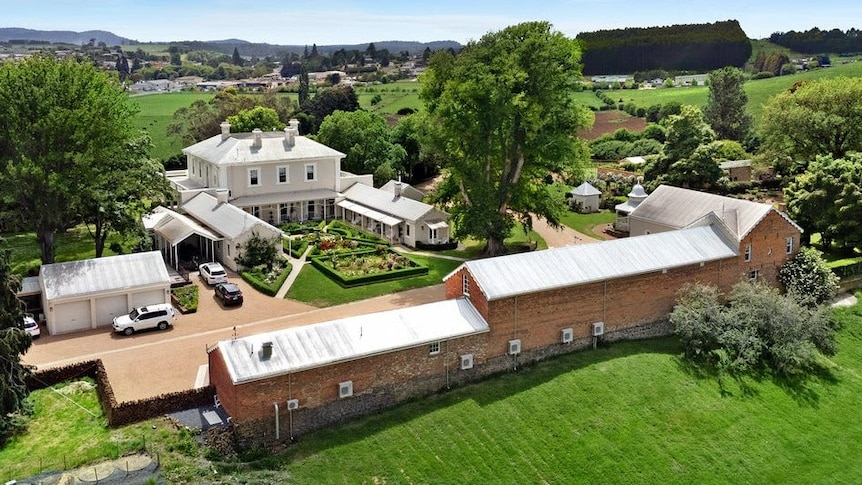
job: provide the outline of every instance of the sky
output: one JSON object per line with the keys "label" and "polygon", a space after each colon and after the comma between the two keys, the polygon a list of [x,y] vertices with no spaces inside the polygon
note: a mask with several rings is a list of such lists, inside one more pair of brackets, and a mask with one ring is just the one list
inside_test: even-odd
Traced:
{"label": "sky", "polygon": [[359,44],[389,40],[418,41],[454,40],[463,44],[487,34],[524,21],[543,20],[551,22],[556,30],[573,37],[582,32],[606,29],[704,23],[736,19],[750,38],[764,38],[775,32],[804,31],[816,26],[824,30],[862,28],[862,1],[858,0],[659,0],[521,0],[436,0],[432,3],[389,0],[344,0],[273,2],[252,2],[213,0],[42,0],[0,0],[0,27],[18,27],[42,30],[105,30],[124,37],[143,42],[237,39],[286,45],[310,45]]}

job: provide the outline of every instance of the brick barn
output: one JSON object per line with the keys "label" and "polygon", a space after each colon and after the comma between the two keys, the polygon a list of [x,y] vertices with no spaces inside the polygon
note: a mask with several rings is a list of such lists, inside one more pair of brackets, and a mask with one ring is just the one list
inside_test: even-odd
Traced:
{"label": "brick barn", "polygon": [[[222,404],[233,419],[243,444],[276,441],[465,382],[502,372],[551,356],[591,346],[597,338],[612,340],[650,337],[671,333],[666,317],[673,307],[677,293],[687,283],[701,282],[727,289],[740,280],[757,277],[775,285],[777,269],[798,250],[801,229],[772,206],[661,186],[631,214],[633,229],[644,235],[635,237],[465,262],[445,278],[446,301],[219,342],[209,353],[210,379]],[[681,203],[689,212],[682,218],[666,218],[661,207]],[[648,204],[657,192],[659,204]]]}

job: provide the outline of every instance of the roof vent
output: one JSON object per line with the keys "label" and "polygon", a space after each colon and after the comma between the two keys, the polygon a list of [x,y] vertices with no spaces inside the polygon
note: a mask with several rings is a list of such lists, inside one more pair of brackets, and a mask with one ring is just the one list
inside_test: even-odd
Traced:
{"label": "roof vent", "polygon": [[263,342],[261,349],[261,359],[266,360],[270,358],[272,354],[273,343],[271,341]]}

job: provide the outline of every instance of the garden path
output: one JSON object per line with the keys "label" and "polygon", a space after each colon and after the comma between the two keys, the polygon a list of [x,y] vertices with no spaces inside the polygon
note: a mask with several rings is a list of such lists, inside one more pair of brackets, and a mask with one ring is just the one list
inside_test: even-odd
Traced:
{"label": "garden path", "polygon": [[291,272],[276,294],[275,297],[279,299],[284,299],[288,291],[298,276],[303,267],[306,262],[306,257],[313,247],[309,246],[299,258],[294,258],[288,253],[288,259],[291,264]]}

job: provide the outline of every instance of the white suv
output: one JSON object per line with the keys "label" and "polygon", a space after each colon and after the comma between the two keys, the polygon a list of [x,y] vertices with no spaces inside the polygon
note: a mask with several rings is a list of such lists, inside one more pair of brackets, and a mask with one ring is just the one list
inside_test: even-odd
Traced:
{"label": "white suv", "polygon": [[208,285],[214,285],[227,282],[227,274],[221,264],[216,262],[211,262],[209,263],[204,263],[199,266],[199,271],[200,275]]}
{"label": "white suv", "polygon": [[174,323],[175,315],[174,310],[170,304],[165,303],[161,304],[150,305],[133,309],[128,315],[122,315],[114,318],[112,326],[114,331],[122,333],[126,335],[130,335],[137,331],[145,329],[157,328],[163,330]]}

